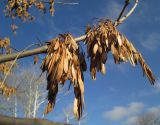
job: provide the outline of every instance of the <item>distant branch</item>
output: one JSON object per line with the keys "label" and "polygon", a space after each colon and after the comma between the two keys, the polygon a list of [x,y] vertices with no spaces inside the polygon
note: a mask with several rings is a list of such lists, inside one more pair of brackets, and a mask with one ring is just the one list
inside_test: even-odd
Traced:
{"label": "distant branch", "polygon": [[58,4],[69,5],[76,5],[80,3],[73,2],[75,3],[71,2],[54,2]]}
{"label": "distant branch", "polygon": [[[56,3],[56,4],[69,5],[76,5],[80,3],[75,2],[62,2],[58,1],[54,3]],[[48,1],[42,1],[40,2],[47,3],[51,3]]]}

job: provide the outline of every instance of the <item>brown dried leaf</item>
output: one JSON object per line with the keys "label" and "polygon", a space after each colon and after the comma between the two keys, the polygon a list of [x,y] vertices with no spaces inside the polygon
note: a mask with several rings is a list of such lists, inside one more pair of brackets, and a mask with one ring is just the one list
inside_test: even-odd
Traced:
{"label": "brown dried leaf", "polygon": [[37,64],[39,59],[37,55],[35,55],[34,58],[34,64]]}
{"label": "brown dried leaf", "polygon": [[67,73],[69,68],[69,64],[67,63],[69,63],[69,59],[68,59],[66,51],[65,52],[64,57],[65,55],[63,62],[64,60],[63,65],[65,74],[66,73]]}

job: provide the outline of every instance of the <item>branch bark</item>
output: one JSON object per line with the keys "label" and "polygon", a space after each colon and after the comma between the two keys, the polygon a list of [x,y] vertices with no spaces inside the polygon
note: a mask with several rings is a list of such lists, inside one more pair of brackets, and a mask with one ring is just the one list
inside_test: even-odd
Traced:
{"label": "branch bark", "polygon": [[70,125],[68,124],[60,123],[52,122],[48,120],[44,119],[28,119],[24,118],[26,119],[22,118],[17,118],[5,116],[0,115],[0,125]]}
{"label": "branch bark", "polygon": [[139,0],[135,0],[135,4],[134,5],[126,15],[121,18],[121,17],[123,14],[125,9],[129,3],[129,0],[126,0],[126,1],[125,5],[120,14],[117,20],[117,22],[116,20],[114,25],[117,26],[125,21],[134,11],[138,4]]}
{"label": "branch bark", "polygon": [[[0,63],[1,63],[13,60],[17,57],[17,54],[18,56],[19,54],[18,59],[21,58],[30,56],[39,54],[44,53],[46,53],[48,47],[46,46],[48,45],[44,45],[44,46],[31,50],[26,51],[22,52],[15,53],[6,55],[1,55],[0,58]],[[76,42],[79,42],[84,40],[86,36],[87,35],[82,35],[82,36],[75,38]]]}
{"label": "branch bark", "polygon": [[123,8],[121,12],[116,21],[117,21],[118,23],[121,18],[126,8],[129,4],[129,1],[131,0],[126,0]]}

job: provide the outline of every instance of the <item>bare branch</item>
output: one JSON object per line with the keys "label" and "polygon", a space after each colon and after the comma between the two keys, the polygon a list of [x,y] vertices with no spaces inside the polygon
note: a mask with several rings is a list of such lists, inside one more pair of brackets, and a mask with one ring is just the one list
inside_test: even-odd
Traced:
{"label": "bare branch", "polygon": [[[135,4],[134,5],[131,9],[126,15],[121,18],[120,19],[118,18],[118,19],[115,23],[114,25],[117,26],[125,21],[134,11],[138,4],[139,0],[135,0]],[[121,12],[123,15],[124,10],[121,11],[123,12]],[[120,17],[121,17],[121,13],[120,15],[119,17]],[[124,9],[126,8],[125,6]]]}
{"label": "bare branch", "polygon": [[129,4],[129,1],[131,0],[126,0],[123,8],[116,21],[116,22],[120,22],[119,21],[121,18],[125,10]]}

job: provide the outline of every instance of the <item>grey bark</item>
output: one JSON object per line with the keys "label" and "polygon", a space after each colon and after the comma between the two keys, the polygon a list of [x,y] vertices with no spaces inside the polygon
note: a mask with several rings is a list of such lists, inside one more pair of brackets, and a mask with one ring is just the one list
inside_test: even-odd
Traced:
{"label": "grey bark", "polygon": [[[0,58],[0,63],[1,63],[13,60],[16,58],[19,58],[17,59],[26,57],[39,54],[46,53],[48,47],[46,46],[48,45],[44,45],[44,46],[31,50],[25,51],[23,53],[23,51],[16,53],[5,55],[1,55]],[[76,42],[79,42],[84,40],[86,36],[85,35],[75,38]]]}

